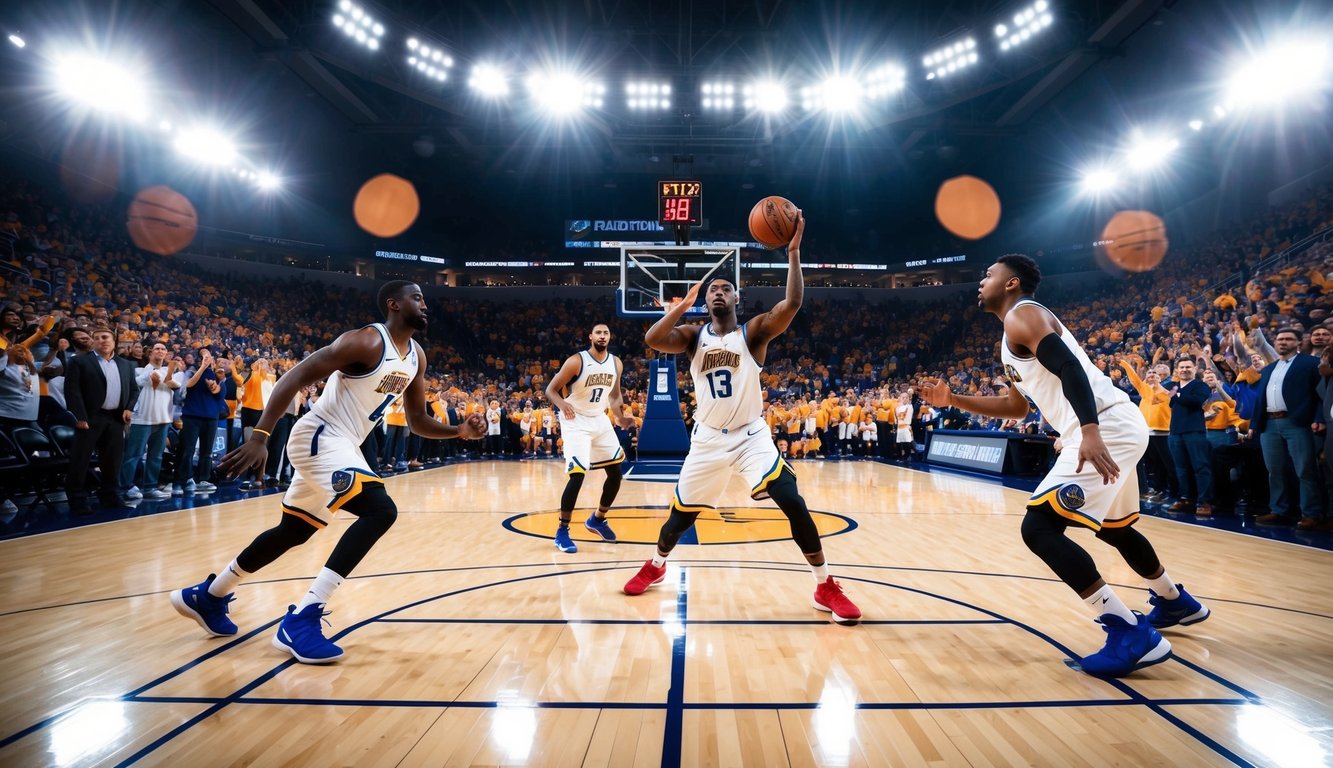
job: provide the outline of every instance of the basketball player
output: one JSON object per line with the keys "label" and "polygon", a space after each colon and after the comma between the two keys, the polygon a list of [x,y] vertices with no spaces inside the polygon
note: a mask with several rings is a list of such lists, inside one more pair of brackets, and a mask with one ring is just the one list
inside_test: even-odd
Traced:
{"label": "basketball player", "polygon": [[199,584],[171,593],[171,602],[179,613],[198,622],[211,636],[237,635],[237,626],[226,616],[235,586],[294,547],[305,543],[341,509],[358,517],[343,534],[318,576],[298,605],[290,606],[272,642],[302,663],[319,664],[341,659],[343,650],[323,636],[321,624],[325,603],[396,519],[396,507],[380,479],[367,464],[359,446],[392,404],[405,398],[408,424],[413,432],[432,439],[477,439],[486,433],[483,417],[476,415],[454,428],[426,416],[424,380],[425,354],[411,336],[427,326],[427,307],[418,285],[404,281],[390,281],[378,291],[377,304],[386,321],[342,334],[330,346],[320,349],[279,378],[249,439],[220,462],[219,469],[230,477],[265,465],[269,433],[301,388],[328,379],[322,396],[292,429],[286,452],[296,474],[282,501],[282,515],[278,525],[262,533],[217,575],[211,574]]}
{"label": "basketball player", "polygon": [[616,542],[616,535],[607,522],[607,514],[621,486],[624,453],[607,414],[608,406],[617,426],[626,429],[633,425],[633,420],[624,415],[620,381],[623,370],[622,362],[608,351],[611,335],[608,325],[599,323],[593,326],[589,336],[590,347],[567,359],[545,388],[545,394],[559,415],[568,480],[560,501],[560,520],[555,539],[556,549],[572,554],[578,550],[569,533],[569,525],[586,472],[596,469],[605,470],[605,479],[597,510],[585,521],[584,526],[607,542]]}
{"label": "basketball player", "polygon": [[830,613],[839,624],[857,624],[862,614],[829,574],[816,526],[798,489],[794,470],[782,459],[762,415],[761,369],[770,342],[788,328],[800,307],[804,293],[799,252],[805,221],[798,211],[797,229],[788,247],[789,270],[785,298],[766,313],[760,314],[741,326],[737,318],[738,288],[724,277],[711,280],[707,288],[708,324],[676,326],[685,312],[694,303],[704,283],[694,284],[683,300],[675,304],[646,332],[647,345],[664,353],[687,353],[697,401],[690,448],[671,502],[669,518],[660,530],[656,553],[623,588],[627,595],[638,595],[664,579],[666,559],[683,533],[692,527],[699,513],[712,508],[732,472],[742,475],[754,500],[773,499],[788,518],[793,538],[810,565],[815,579],[814,608]]}
{"label": "basketball player", "polygon": [[[1006,396],[966,396],[952,393],[943,379],[926,388],[928,402],[938,407],[952,406],[995,418],[1022,419],[1028,414],[1028,397],[1061,437],[1064,446],[1056,462],[1029,501],[1022,528],[1023,542],[1093,609],[1108,636],[1104,649],[1081,660],[1082,671],[1095,676],[1119,677],[1171,657],[1171,645],[1157,629],[1203,622],[1211,613],[1168,576],[1149,541],[1131,526],[1139,517],[1138,482],[1133,468],[1147,449],[1148,429],[1140,411],[1089,359],[1072,334],[1045,307],[1032,300],[1041,278],[1036,262],[1026,256],[1009,253],[987,269],[979,290],[979,305],[1002,320],[1004,329],[999,356],[1013,385]],[[1104,542],[1116,548],[1129,566],[1149,584],[1153,609],[1148,616],[1130,610],[1103,580],[1089,554],[1065,534],[1071,523],[1088,527]]]}

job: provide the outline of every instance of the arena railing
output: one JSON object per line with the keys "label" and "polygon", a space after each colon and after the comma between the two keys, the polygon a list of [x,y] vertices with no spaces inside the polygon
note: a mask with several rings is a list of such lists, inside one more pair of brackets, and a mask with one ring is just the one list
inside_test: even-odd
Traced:
{"label": "arena railing", "polygon": [[[1296,258],[1315,246],[1333,239],[1333,226],[1329,226],[1293,244],[1261,261],[1249,270],[1251,279],[1284,267]],[[1206,287],[1193,299],[1193,303],[1198,305],[1209,301],[1222,293],[1244,285],[1245,277],[1243,272],[1236,272]]]}
{"label": "arena railing", "polygon": [[6,275],[8,282],[16,284],[25,284],[43,291],[48,296],[53,296],[53,287],[49,281],[35,278],[30,271],[0,261],[0,274]]}

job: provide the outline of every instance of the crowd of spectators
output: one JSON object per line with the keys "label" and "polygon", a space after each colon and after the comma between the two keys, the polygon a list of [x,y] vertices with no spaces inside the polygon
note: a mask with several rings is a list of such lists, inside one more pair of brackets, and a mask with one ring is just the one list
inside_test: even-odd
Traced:
{"label": "crowd of spectators", "polygon": [[[143,255],[129,244],[113,209],[65,204],[19,180],[0,193],[0,257],[32,278],[1,270],[0,430],[71,428],[69,499],[74,512],[87,511],[93,482],[104,505],[212,491],[214,446],[235,445],[255,423],[278,376],[343,331],[375,320],[371,293],[309,281],[214,277],[180,260]],[[1333,192],[1322,188],[1297,205],[1263,213],[1243,225],[1173,252],[1159,269],[1144,274],[1096,279],[1038,294],[1081,340],[1095,364],[1139,404],[1154,434],[1141,469],[1148,497],[1177,513],[1207,515],[1245,508],[1263,522],[1321,526],[1333,483],[1320,475],[1318,455],[1329,413],[1329,284],[1333,276],[1333,243],[1324,242],[1273,268],[1255,271],[1268,256],[1333,224]],[[939,428],[1043,431],[1039,413],[1010,423],[929,408],[916,393],[927,379],[939,377],[966,394],[1000,394],[1007,387],[996,353],[999,328],[966,291],[935,303],[808,300],[788,332],[771,344],[764,371],[765,415],[783,452],[794,458],[856,457],[907,460],[923,449],[928,431]],[[582,346],[593,323],[610,322],[614,350],[625,362],[625,407],[641,423],[649,358],[642,322],[616,318],[610,293],[602,300],[525,304],[491,301],[443,302],[422,341],[428,356],[428,401],[438,417],[457,422],[474,412],[486,415],[492,434],[473,445],[421,440],[407,434],[405,416],[392,410],[364,450],[382,471],[400,471],[460,458],[558,455],[558,424],[541,392],[565,357]],[[284,482],[280,448],[287,428],[320,394],[314,387],[289,405],[265,471],[245,479],[246,491]],[[1242,282],[1225,290],[1205,290],[1220,279],[1239,272]],[[688,420],[691,388],[681,365],[682,410]],[[632,453],[637,429],[621,436]],[[92,456],[98,456],[101,475],[89,473]],[[764,308],[750,304],[741,317]]]}

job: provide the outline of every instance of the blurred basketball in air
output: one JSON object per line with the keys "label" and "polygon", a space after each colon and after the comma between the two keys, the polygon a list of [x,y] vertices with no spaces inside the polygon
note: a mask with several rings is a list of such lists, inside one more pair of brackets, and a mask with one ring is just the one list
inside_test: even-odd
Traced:
{"label": "blurred basketball in air", "polygon": [[961,238],[973,240],[980,239],[990,234],[997,227],[1001,213],[1001,205],[998,195],[988,183],[974,176],[963,175],[945,181],[938,190],[935,205],[937,220],[951,233]]}
{"label": "blurred basketball in air", "polygon": [[749,215],[749,230],[756,241],[770,248],[777,248],[787,245],[795,235],[799,212],[795,205],[788,199],[778,196],[768,196],[756,203]]}
{"label": "blurred basketball in air", "polygon": [[381,174],[367,181],[359,190],[354,201],[354,216],[358,225],[367,232],[378,237],[389,238],[401,234],[411,226],[419,214],[420,206],[419,198],[411,182],[392,174]]}
{"label": "blurred basketball in air", "polygon": [[1116,213],[1105,226],[1101,238],[1109,259],[1122,269],[1132,272],[1143,272],[1153,269],[1162,262],[1169,246],[1165,225],[1161,219],[1150,211],[1128,210]]}
{"label": "blurred basketball in air", "polygon": [[128,208],[127,226],[130,237],[136,246],[143,250],[165,256],[177,253],[189,245],[194,238],[197,230],[197,215],[194,207],[185,196],[166,186],[154,186],[140,190]]}

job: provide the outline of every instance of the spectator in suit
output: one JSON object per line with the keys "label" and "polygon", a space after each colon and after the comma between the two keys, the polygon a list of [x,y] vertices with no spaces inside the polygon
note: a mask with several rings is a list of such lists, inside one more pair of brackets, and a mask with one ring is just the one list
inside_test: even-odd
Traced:
{"label": "spectator in suit", "polygon": [[1328,428],[1333,422],[1333,344],[1324,345],[1318,371],[1320,375],[1319,392],[1321,399],[1321,414],[1325,421],[1323,454],[1324,484],[1327,495],[1326,517],[1322,527],[1326,530],[1333,529],[1333,429]]}
{"label": "spectator in suit", "polygon": [[1304,531],[1318,527],[1323,514],[1323,496],[1320,491],[1316,463],[1315,433],[1325,432],[1325,419],[1319,406],[1320,359],[1300,352],[1301,333],[1292,327],[1284,327],[1277,332],[1274,340],[1278,358],[1263,369],[1251,430],[1258,435],[1269,474],[1270,514],[1259,517],[1255,522],[1265,525],[1278,525],[1290,522],[1292,507],[1287,472],[1293,467],[1299,484],[1301,518],[1297,527]]}
{"label": "spectator in suit", "polygon": [[65,393],[67,404],[76,421],[67,480],[67,494],[72,514],[89,514],[86,485],[92,452],[97,449],[101,471],[100,501],[108,507],[119,506],[118,481],[125,448],[125,426],[131,423],[134,405],[138,402],[138,388],[133,364],[115,355],[115,336],[109,328],[101,327],[92,332],[92,352],[71,358],[67,367]]}
{"label": "spectator in suit", "polygon": [[1211,450],[1206,435],[1203,406],[1211,394],[1210,388],[1196,377],[1196,361],[1190,357],[1182,357],[1177,360],[1175,369],[1176,385],[1172,392],[1169,404],[1171,409],[1169,443],[1172,459],[1177,472],[1180,497],[1167,511],[1174,513],[1194,513],[1199,516],[1211,516],[1212,495]]}

